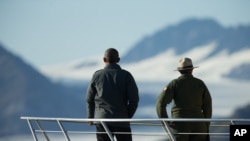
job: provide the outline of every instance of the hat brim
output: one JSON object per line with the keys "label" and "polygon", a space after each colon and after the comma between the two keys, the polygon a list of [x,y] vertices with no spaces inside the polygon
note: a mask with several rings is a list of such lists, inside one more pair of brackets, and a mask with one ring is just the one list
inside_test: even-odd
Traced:
{"label": "hat brim", "polygon": [[198,66],[194,67],[190,67],[186,68],[178,68],[175,70],[173,71],[175,71],[188,70],[198,68]]}

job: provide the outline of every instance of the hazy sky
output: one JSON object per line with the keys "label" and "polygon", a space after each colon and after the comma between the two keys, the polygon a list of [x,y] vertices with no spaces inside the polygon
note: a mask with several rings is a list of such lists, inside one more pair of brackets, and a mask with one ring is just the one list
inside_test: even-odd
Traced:
{"label": "hazy sky", "polygon": [[191,18],[211,18],[216,20],[222,25],[227,27],[241,25],[250,25],[250,0],[244,0],[181,0],[177,1],[171,0],[127,0],[125,1],[111,0],[31,0],[0,0],[0,41],[6,48],[25,59],[29,63],[36,67],[51,65],[86,57],[94,55],[102,55],[105,49],[111,47],[117,48],[123,54],[136,43],[144,37],[149,36],[162,29],[170,25],[177,24],[186,19]]}

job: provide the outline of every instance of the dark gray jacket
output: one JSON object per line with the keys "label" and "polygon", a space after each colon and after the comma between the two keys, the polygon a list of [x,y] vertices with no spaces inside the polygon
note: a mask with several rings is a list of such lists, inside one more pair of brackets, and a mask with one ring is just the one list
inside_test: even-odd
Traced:
{"label": "dark gray jacket", "polygon": [[137,108],[139,100],[138,89],[134,79],[132,75],[128,71],[124,70],[117,64],[107,64],[104,69],[99,70],[95,72],[89,84],[86,97],[87,113],[88,118],[132,118]]}

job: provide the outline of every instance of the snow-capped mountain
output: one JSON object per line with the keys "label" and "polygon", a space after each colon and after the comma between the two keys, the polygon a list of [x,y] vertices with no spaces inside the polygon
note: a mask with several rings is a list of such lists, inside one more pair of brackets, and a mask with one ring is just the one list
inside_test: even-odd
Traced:
{"label": "snow-capped mountain", "polygon": [[[178,72],[174,71],[177,67],[177,63],[180,58],[185,57],[189,57],[193,60],[193,64],[199,67],[194,70],[194,74],[198,77],[202,78],[210,82],[215,82],[228,80],[232,80],[235,78],[230,78],[229,74],[236,68],[244,64],[250,64],[250,48],[244,48],[234,52],[235,53],[230,53],[227,49],[223,50],[212,56],[209,55],[217,48],[217,42],[211,42],[211,43],[201,46],[194,47],[193,49],[182,54],[178,54],[172,49],[168,49],[157,55],[137,62],[125,63],[121,63],[122,68],[130,71],[134,76],[137,81],[166,81],[173,78],[178,76],[180,74]],[[43,69],[43,73],[55,79],[66,79],[85,80],[89,80],[92,76],[95,71],[104,67],[104,63],[102,61],[102,56],[94,58],[75,61],[67,64],[57,65],[49,67]]]}
{"label": "snow-capped mountain", "polygon": [[[131,71],[138,81],[165,81],[178,75],[179,74],[172,70],[176,69],[178,60],[183,57],[190,57],[193,61],[194,65],[200,66],[198,70],[193,73],[209,81],[217,81],[228,78],[235,79],[241,79],[250,80],[250,76],[248,72],[250,71],[250,26],[242,26],[226,28],[223,27],[213,20],[207,19],[200,20],[194,19],[189,19],[191,20],[184,21],[177,25],[167,27],[150,36],[143,39],[133,46],[125,55],[121,57],[121,64],[123,68]],[[102,55],[89,58],[84,58],[68,63],[42,68],[43,73],[55,79],[66,79],[89,80],[94,72],[104,66],[102,59]]]}
{"label": "snow-capped mountain", "polygon": [[134,45],[123,57],[124,62],[131,62],[143,60],[159,54],[168,49],[174,48],[175,52],[178,54],[182,54],[191,50],[196,47],[203,46],[215,41],[218,47],[211,52],[210,56],[214,55],[223,50],[227,49],[228,53],[232,53],[239,50],[243,48],[250,48],[250,26],[241,26],[241,25],[233,27],[223,27],[215,21],[211,19],[188,19],[178,24],[164,28],[149,36],[147,36]]}

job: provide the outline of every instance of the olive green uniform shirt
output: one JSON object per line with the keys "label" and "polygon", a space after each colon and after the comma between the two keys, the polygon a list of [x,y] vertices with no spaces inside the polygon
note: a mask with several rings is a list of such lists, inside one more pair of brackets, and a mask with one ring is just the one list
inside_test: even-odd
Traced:
{"label": "olive green uniform shirt", "polygon": [[173,99],[173,104],[171,112],[173,118],[211,118],[212,114],[212,103],[211,96],[208,89],[202,80],[196,78],[191,75],[185,75],[187,74],[183,75],[182,75],[176,79],[172,80],[163,90],[158,98],[156,106],[158,117],[163,118],[168,118],[168,115],[166,109],[167,104],[169,104]]}

